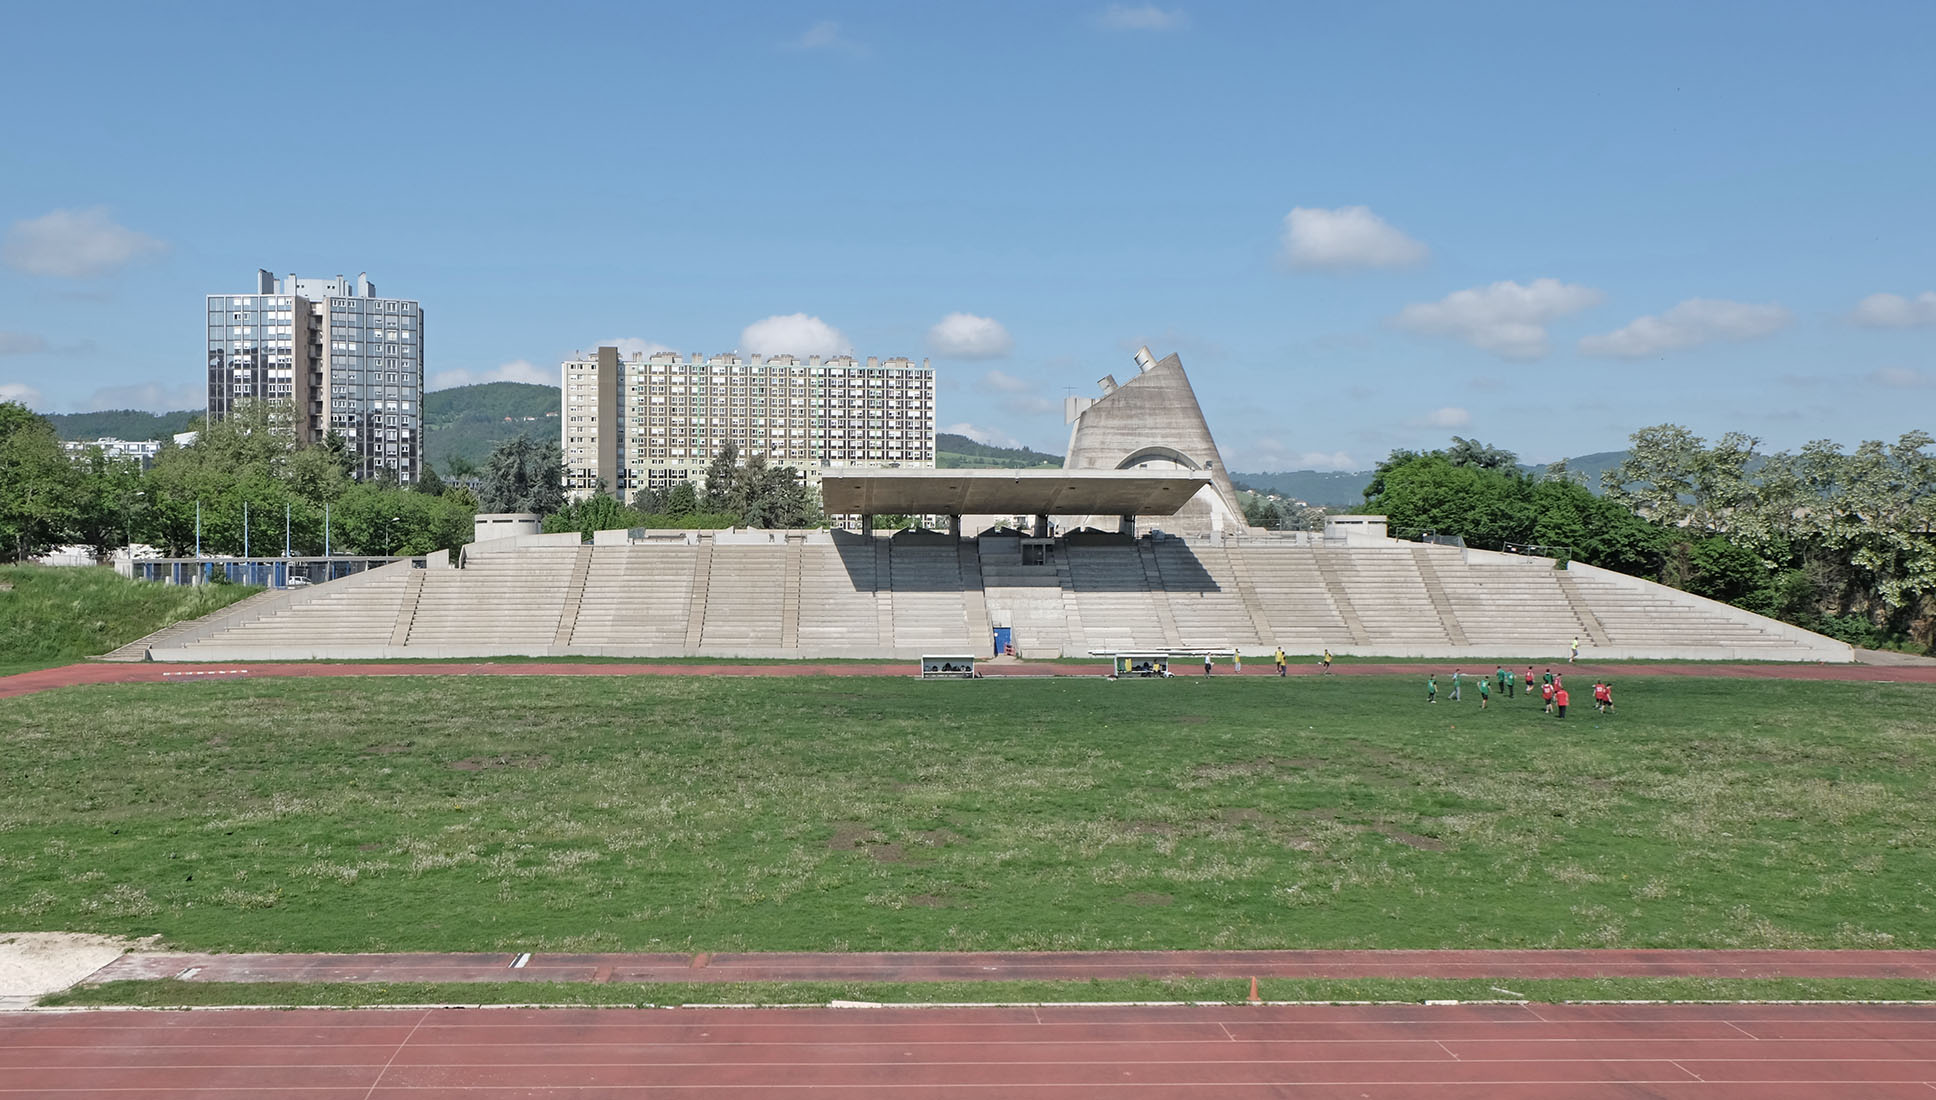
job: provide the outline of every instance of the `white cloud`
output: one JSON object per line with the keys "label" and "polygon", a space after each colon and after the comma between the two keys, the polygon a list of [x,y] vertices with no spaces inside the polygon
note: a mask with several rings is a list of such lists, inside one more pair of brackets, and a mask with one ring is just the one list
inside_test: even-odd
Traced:
{"label": "white cloud", "polygon": [[1774,304],[1756,304],[1699,298],[1683,301],[1660,315],[1643,316],[1614,332],[1584,337],[1578,347],[1587,355],[1640,358],[1721,340],[1734,341],[1754,339],[1782,329],[1790,323],[1791,315],[1785,308]]}
{"label": "white cloud", "polygon": [[0,382],[0,402],[16,402],[31,408],[39,407],[42,396],[38,390],[25,384]]}
{"label": "white cloud", "polygon": [[837,21],[823,20],[814,24],[797,37],[784,43],[785,48],[804,51],[825,50],[861,54],[866,53],[866,47],[842,35]]}
{"label": "white cloud", "polygon": [[152,383],[107,387],[95,390],[82,407],[82,411],[129,409],[163,412],[206,408],[206,391],[201,384],[179,384],[167,385]]}
{"label": "white cloud", "polygon": [[1380,268],[1410,266],[1424,261],[1430,253],[1428,247],[1395,228],[1364,206],[1351,206],[1332,209],[1295,207],[1285,218],[1282,239],[1285,260],[1293,266],[1319,269]]}
{"label": "white cloud", "polygon": [[985,445],[1012,448],[1018,448],[1025,446],[1017,438],[997,430],[986,428],[966,422],[943,426],[938,431],[962,435]]}
{"label": "white cloud", "polygon": [[48,346],[44,338],[34,333],[7,331],[0,331],[0,355],[32,354],[47,350]]}
{"label": "white cloud", "polygon": [[1889,293],[1872,294],[1858,303],[1850,318],[1856,324],[1871,327],[1901,328],[1936,325],[1936,291],[1926,291],[1911,298]]}
{"label": "white cloud", "polygon": [[1463,428],[1471,423],[1471,416],[1468,410],[1460,407],[1447,406],[1436,409],[1426,414],[1420,421],[1423,425],[1441,428]]}
{"label": "white cloud", "polygon": [[1595,305],[1605,296],[1599,290],[1544,277],[1524,286],[1510,280],[1458,291],[1435,303],[1417,303],[1405,307],[1393,321],[1398,327],[1422,334],[1448,336],[1509,359],[1526,360],[1541,358],[1550,350],[1546,325],[1556,319]]}
{"label": "white cloud", "polygon": [[762,355],[792,354],[798,356],[848,354],[852,345],[845,335],[816,316],[796,313],[769,317],[747,326],[741,334],[740,347],[749,354]]}
{"label": "white cloud", "polygon": [[617,349],[621,358],[630,358],[636,354],[646,357],[665,352],[674,352],[678,350],[660,343],[640,338],[615,338],[595,342],[595,347],[611,346]]}
{"label": "white cloud", "polygon": [[505,381],[555,386],[560,385],[560,373],[557,367],[541,367],[521,358],[481,372],[458,368],[439,371],[427,379],[426,390],[438,390],[491,382]]}
{"label": "white cloud", "polygon": [[957,312],[949,314],[931,328],[927,336],[929,345],[936,355],[959,359],[986,359],[1007,356],[1012,348],[1012,339],[1005,327],[992,318]]}
{"label": "white cloud", "polygon": [[1336,451],[1330,453],[1320,452],[1302,452],[1298,460],[1300,468],[1324,471],[1354,471],[1361,468],[1361,464],[1346,452]]}
{"label": "white cloud", "polygon": [[1286,445],[1283,440],[1271,436],[1252,439],[1248,446],[1239,445],[1224,451],[1227,468],[1259,472],[1301,470],[1336,471],[1353,471],[1364,468],[1346,452],[1301,451]]}
{"label": "white cloud", "polygon": [[1164,10],[1151,2],[1139,5],[1112,4],[1095,17],[1096,24],[1104,29],[1123,31],[1169,31],[1186,29],[1191,25],[1188,15],[1182,9]]}
{"label": "white cloud", "polygon": [[0,254],[8,266],[28,274],[80,278],[109,274],[133,262],[162,253],[168,247],[161,241],[114,223],[103,206],[76,210],[59,209],[41,217],[13,223]]}
{"label": "white cloud", "polygon": [[1006,393],[1025,393],[1035,389],[1035,384],[1000,371],[991,369],[982,376],[981,383],[983,388]]}
{"label": "white cloud", "polygon": [[1908,389],[1929,386],[1936,380],[1914,369],[1901,367],[1884,367],[1871,372],[1867,377],[1872,383],[1886,387]]}
{"label": "white cloud", "polygon": [[1027,417],[1039,416],[1052,412],[1061,413],[1062,401],[1039,394],[1039,382],[991,369],[983,374],[975,383],[977,389],[1003,395],[999,400],[999,406],[1006,412]]}
{"label": "white cloud", "polygon": [[1053,412],[1060,413],[1063,404],[1057,400],[1043,396],[1026,394],[1010,397],[1002,402],[1003,407],[1009,411],[1026,416],[1038,416]]}

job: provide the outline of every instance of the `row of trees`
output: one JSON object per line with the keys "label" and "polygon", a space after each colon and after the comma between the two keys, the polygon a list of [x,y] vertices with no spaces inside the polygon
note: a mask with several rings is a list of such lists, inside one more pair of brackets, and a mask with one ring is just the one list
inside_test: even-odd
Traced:
{"label": "row of trees", "polygon": [[1560,463],[1537,478],[1519,471],[1512,453],[1464,439],[1434,452],[1395,451],[1376,471],[1366,491],[1365,511],[1386,514],[1394,534],[1436,533],[1462,536],[1468,545],[1492,549],[1535,543],[1563,556],[1648,578],[1866,645],[1909,644],[1927,648],[1936,640],[1936,462],[1927,433],[1910,432],[1892,444],[1868,441],[1848,452],[1832,441],[1816,441],[1796,453],[1761,454],[1754,438],[1731,433],[1712,445],[1678,425],[1660,425],[1634,433],[1627,459],[1603,475],[1604,496],[1596,496]]}
{"label": "row of trees", "polygon": [[794,468],[768,465],[764,455],[755,454],[741,462],[735,445],[729,442],[717,453],[707,468],[703,488],[684,481],[662,490],[636,489],[629,507],[603,490],[580,501],[565,504],[547,514],[542,528],[547,532],[581,531],[588,538],[592,531],[635,527],[658,528],[706,528],[745,527],[772,529],[796,529],[822,526],[826,522],[817,492],[803,483]]}
{"label": "row of trees", "polygon": [[730,444],[712,460],[702,489],[682,482],[662,492],[640,492],[628,508],[606,493],[568,504],[562,488],[563,462],[559,444],[516,437],[499,446],[481,466],[452,466],[452,485],[427,468],[416,486],[353,479],[354,459],[336,437],[298,448],[285,428],[290,410],[262,402],[211,424],[197,424],[199,435],[188,447],[165,444],[150,468],[92,450],[78,463],[65,453],[50,422],[17,403],[0,403],[0,560],[20,560],[60,544],[90,544],[101,554],[131,542],[153,545],[172,557],[200,551],[218,555],[279,553],[373,555],[416,554],[458,547],[470,540],[475,512],[530,512],[545,516],[545,531],[584,531],[641,526],[802,528],[824,524],[818,496],[791,468],[769,466],[760,454],[742,462]]}
{"label": "row of trees", "polygon": [[[110,548],[132,542],[153,545],[167,555],[208,554],[278,554],[286,547],[294,554],[411,555],[459,546],[469,540],[480,496],[520,505],[515,483],[487,469],[477,491],[445,485],[431,472],[413,488],[392,479],[361,482],[351,476],[356,462],[337,437],[303,448],[275,425],[287,422],[287,411],[262,403],[210,424],[199,424],[197,439],[186,447],[167,443],[146,471],[132,459],[112,459],[95,450],[74,462],[63,449],[50,422],[17,403],[0,403],[0,557],[18,561],[58,544],[89,544],[104,556]],[[556,444],[526,457],[540,480],[548,463],[554,493],[561,464]]]}
{"label": "row of trees", "polygon": [[1431,533],[1461,536],[1469,546],[1495,550],[1538,546],[1553,554],[1628,573],[1652,577],[1658,573],[1661,551],[1658,530],[1617,502],[1596,495],[1560,469],[1538,478],[1519,471],[1512,453],[1486,448],[1491,455],[1480,459],[1457,448],[1430,452],[1394,451],[1376,470],[1365,492],[1365,511],[1387,515],[1390,532],[1401,538]]}
{"label": "row of trees", "polygon": [[1634,432],[1627,460],[1602,476],[1607,494],[1665,530],[1677,533],[1662,569],[1662,579],[1859,642],[1908,641],[1926,648],[1936,646],[1936,455],[1929,452],[1936,439],[1922,430],[1905,433],[1892,443],[1866,441],[1847,452],[1833,440],[1815,440],[1796,452],[1760,453],[1757,438],[1731,432],[1711,445],[1681,426],[1665,424]]}

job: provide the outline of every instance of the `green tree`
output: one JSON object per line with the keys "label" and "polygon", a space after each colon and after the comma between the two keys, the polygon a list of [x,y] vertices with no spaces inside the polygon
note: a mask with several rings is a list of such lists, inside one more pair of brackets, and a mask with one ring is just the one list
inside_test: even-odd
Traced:
{"label": "green tree", "polygon": [[331,447],[327,440],[322,443],[299,451],[292,455],[289,462],[287,479],[293,492],[301,499],[316,504],[335,501],[341,498],[354,482],[342,459],[342,452]]}
{"label": "green tree", "polygon": [[1475,440],[1452,436],[1452,446],[1440,452],[1454,466],[1493,470],[1517,470],[1517,455],[1513,452],[1487,445]]}
{"label": "green tree", "polygon": [[71,534],[81,513],[81,485],[77,470],[62,449],[52,424],[17,401],[0,403],[0,553],[7,560],[24,560]]}
{"label": "green tree", "polygon": [[137,515],[145,510],[145,491],[142,487],[142,473],[139,462],[133,459],[108,457],[99,447],[89,447],[76,465],[79,482],[78,507],[73,533],[78,541],[95,547],[97,559],[105,559],[113,548],[133,541],[133,530]]}
{"label": "green tree", "polygon": [[480,507],[487,512],[523,512],[544,515],[558,510],[565,503],[562,486],[564,465],[560,445],[556,441],[540,444],[526,437],[518,437],[507,441],[494,450],[485,464],[479,496]]}
{"label": "green tree", "polygon": [[1616,467],[1602,474],[1603,492],[1641,516],[1663,525],[1678,525],[1690,517],[1696,473],[1705,441],[1679,425],[1665,424],[1641,429],[1631,434],[1627,457]]}
{"label": "green tree", "polygon": [[768,467],[764,454],[755,454],[731,474],[732,489],[724,510],[736,516],[740,526],[764,529],[797,529],[820,524],[823,519],[817,495],[806,486],[793,467]]}
{"label": "green tree", "polygon": [[1242,506],[1245,520],[1249,526],[1275,530],[1279,527],[1280,515],[1276,502],[1263,494],[1251,492],[1239,492],[1239,501]]}
{"label": "green tree", "polygon": [[728,440],[715,455],[709,464],[704,476],[703,491],[699,499],[700,506],[711,512],[736,511],[740,500],[738,483],[739,465],[737,447]]}
{"label": "green tree", "polygon": [[1431,532],[1462,537],[1468,545],[1484,549],[1503,549],[1509,544],[1538,544],[1574,560],[1639,575],[1651,575],[1659,569],[1660,546],[1657,529],[1610,500],[1595,497],[1586,487],[1570,479],[1532,479],[1513,466],[1456,465],[1443,454],[1396,451],[1376,469],[1364,511],[1386,514],[1393,533],[1402,536]]}
{"label": "green tree", "polygon": [[426,463],[423,467],[420,476],[412,488],[416,491],[435,496],[440,496],[445,492],[446,486],[433,467]]}
{"label": "green tree", "polygon": [[690,482],[682,481],[675,484],[665,491],[659,510],[664,514],[673,517],[689,516],[699,511],[700,503],[696,489]]}
{"label": "green tree", "polygon": [[547,533],[578,532],[584,540],[589,541],[594,531],[627,529],[644,525],[641,514],[621,503],[608,493],[599,493],[568,504],[544,518],[541,529]]}

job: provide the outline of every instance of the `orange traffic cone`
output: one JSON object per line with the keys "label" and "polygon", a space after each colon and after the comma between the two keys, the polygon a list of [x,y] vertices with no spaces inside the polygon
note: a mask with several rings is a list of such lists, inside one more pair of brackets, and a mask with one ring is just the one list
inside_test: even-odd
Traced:
{"label": "orange traffic cone", "polygon": [[1258,990],[1257,979],[1253,976],[1250,980],[1250,986],[1248,999],[1250,1003],[1261,1003]]}

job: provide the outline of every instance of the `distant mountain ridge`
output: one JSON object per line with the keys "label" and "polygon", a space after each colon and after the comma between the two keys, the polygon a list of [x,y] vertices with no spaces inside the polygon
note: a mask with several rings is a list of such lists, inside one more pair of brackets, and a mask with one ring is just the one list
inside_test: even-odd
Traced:
{"label": "distant mountain ridge", "polygon": [[[1334,472],[1303,470],[1268,473],[1231,473],[1233,481],[1240,488],[1269,493],[1275,493],[1324,507],[1355,507],[1364,504],[1364,490],[1370,483],[1374,471]],[[1589,490],[1598,495],[1601,491],[1600,477],[1603,471],[1616,467],[1627,458],[1627,451],[1593,453],[1564,460],[1568,471],[1584,475]],[[1535,476],[1543,475],[1548,466],[1521,463],[1518,469]]]}
{"label": "distant mountain ridge", "polygon": [[[426,457],[441,472],[453,457],[480,465],[499,444],[522,435],[540,443],[558,439],[561,392],[557,386],[511,382],[490,382],[429,392],[424,400]],[[107,437],[131,440],[162,440],[190,429],[202,410],[155,413],[136,410],[109,410],[88,413],[46,414],[62,440],[88,440]],[[1374,471],[1298,471],[1230,474],[1239,488],[1286,496],[1322,507],[1358,507]],[[1059,468],[1065,457],[1031,449],[991,446],[956,433],[936,433],[936,465],[940,468]],[[1601,473],[1625,460],[1627,451],[1598,452],[1565,460],[1569,470],[1585,475],[1589,489],[1599,494]],[[1520,469],[1535,476],[1543,473],[1545,465],[1520,464]]]}
{"label": "distant mountain ridge", "polygon": [[[559,439],[559,387],[512,382],[492,382],[428,392],[424,401],[426,458],[441,471],[454,456],[480,465],[500,443],[523,435],[540,442]],[[45,414],[61,440],[89,441],[103,437],[133,441],[164,440],[191,429],[204,410],[186,410],[158,413],[136,410],[108,410],[82,413]]]}
{"label": "distant mountain ridge", "polygon": [[936,437],[936,468],[1060,468],[1064,462],[1063,456],[1049,454],[1026,448],[1007,448],[978,443],[969,437],[955,433],[937,432]]}
{"label": "distant mountain ridge", "polygon": [[44,414],[54,427],[61,440],[82,441],[109,438],[131,441],[164,440],[190,429],[194,420],[203,415],[202,409],[160,413],[137,410],[103,410],[90,412],[63,414]]}

